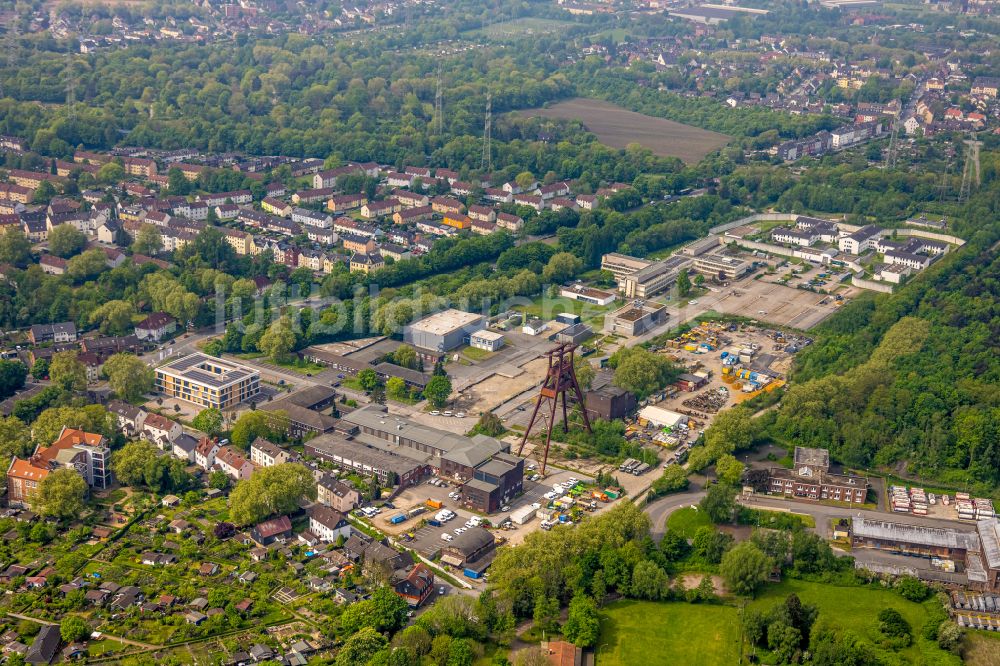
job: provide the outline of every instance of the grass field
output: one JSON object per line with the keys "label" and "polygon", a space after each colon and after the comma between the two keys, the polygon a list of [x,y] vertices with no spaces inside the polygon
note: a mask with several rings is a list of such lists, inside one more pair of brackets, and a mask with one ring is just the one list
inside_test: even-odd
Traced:
{"label": "grass field", "polygon": [[[740,624],[739,610],[733,605],[694,605],[681,602],[648,602],[626,601],[608,605],[601,613],[601,630],[597,652],[597,666],[666,663],[693,666],[704,664],[735,664],[739,658]],[[758,598],[749,603],[749,607],[765,610],[781,602],[793,591],[804,602],[819,607],[818,624],[849,630],[873,645],[878,639],[876,615],[885,607],[896,608],[906,619],[914,631],[914,644],[896,654],[901,663],[961,664],[959,659],[939,649],[936,644],[919,637],[921,629],[928,618],[928,608],[921,604],[908,601],[891,591],[864,587],[845,587],[787,579],[782,584],[767,586]],[[993,666],[1000,663],[994,656],[1000,652],[1000,638],[992,636],[974,636],[974,653],[982,659],[973,663]],[[667,660],[650,660],[651,655],[671,655]],[[933,599],[926,604],[938,603]]]}
{"label": "grass field", "polygon": [[531,305],[526,307],[518,307],[517,309],[529,315],[539,317],[547,321],[554,319],[557,314],[564,313],[572,313],[580,316],[584,323],[589,323],[597,330],[603,327],[604,315],[620,306],[617,302],[607,306],[601,306],[563,297],[550,298],[546,293],[535,298]]}
{"label": "grass field", "polygon": [[555,104],[547,108],[528,110],[524,112],[530,115],[554,118],[579,120],[604,143],[615,148],[624,149],[629,143],[637,143],[649,149],[656,155],[677,157],[688,163],[695,163],[730,141],[728,136],[665,119],[633,112],[608,102],[583,98],[576,98]]}
{"label": "grass field", "polygon": [[677,510],[670,514],[667,520],[667,528],[673,531],[678,532],[686,538],[690,539],[694,537],[695,533],[700,527],[707,526],[712,526],[712,522],[707,515],[703,512],[690,507],[686,507]]}
{"label": "grass field", "polygon": [[637,664],[681,664],[685,666],[711,666],[737,663],[739,652],[739,627],[738,610],[731,606],[696,605],[676,602],[665,603],[626,601],[607,605],[601,615],[601,628],[596,655],[596,666],[633,666]]}
{"label": "grass field", "polygon": [[970,666],[1000,666],[1000,636],[993,632],[975,631],[970,631],[967,635],[965,652],[963,653],[964,663]]}

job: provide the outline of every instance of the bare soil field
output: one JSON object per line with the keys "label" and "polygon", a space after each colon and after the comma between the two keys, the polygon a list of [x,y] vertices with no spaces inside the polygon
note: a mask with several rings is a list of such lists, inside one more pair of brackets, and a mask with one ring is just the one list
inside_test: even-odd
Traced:
{"label": "bare soil field", "polygon": [[615,148],[623,149],[630,143],[637,143],[649,149],[656,155],[668,157],[677,157],[688,163],[694,163],[729,142],[730,138],[725,135],[665,119],[637,113],[605,101],[582,98],[575,98],[544,108],[523,111],[528,115],[564,119],[579,120],[604,143]]}

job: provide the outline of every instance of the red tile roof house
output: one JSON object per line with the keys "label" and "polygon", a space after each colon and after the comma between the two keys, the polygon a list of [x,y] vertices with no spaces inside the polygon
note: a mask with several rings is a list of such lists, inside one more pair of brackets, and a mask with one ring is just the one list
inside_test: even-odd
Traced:
{"label": "red tile roof house", "polygon": [[251,529],[250,536],[257,545],[262,546],[266,546],[277,540],[286,538],[290,536],[292,531],[292,527],[290,519],[286,516],[280,516],[280,517],[267,520],[256,525]]}
{"label": "red tile roof house", "polygon": [[135,327],[135,334],[138,339],[159,341],[168,335],[174,332],[176,328],[176,319],[167,313],[163,312],[155,312],[150,315]]}
{"label": "red tile roof house", "polygon": [[162,449],[166,449],[170,448],[170,444],[182,434],[183,430],[180,424],[159,414],[151,413],[146,416],[142,426],[142,434],[145,439],[155,444]]}
{"label": "red tile roof house", "polygon": [[403,598],[410,606],[415,608],[424,603],[433,592],[435,579],[431,570],[425,565],[421,563],[414,566],[405,577],[395,583],[394,588],[396,594]]}
{"label": "red tile roof house", "polygon": [[39,263],[44,273],[55,275],[61,275],[66,272],[68,264],[67,260],[57,256],[48,254],[44,254],[39,258]]}
{"label": "red tile roof house", "polygon": [[235,449],[229,446],[222,446],[216,455],[215,463],[222,471],[235,480],[242,480],[249,479],[255,470],[255,465],[248,460]]}

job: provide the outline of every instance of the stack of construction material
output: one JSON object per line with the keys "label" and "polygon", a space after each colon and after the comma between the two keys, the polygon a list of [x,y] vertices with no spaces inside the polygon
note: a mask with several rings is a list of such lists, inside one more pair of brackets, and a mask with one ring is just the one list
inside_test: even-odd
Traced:
{"label": "stack of construction material", "polygon": [[961,520],[976,520],[976,511],[975,506],[967,493],[956,493],[956,506],[958,514],[958,518]]}
{"label": "stack of construction material", "polygon": [[991,499],[974,499],[973,501],[976,511],[976,516],[979,520],[993,518],[995,514]]}

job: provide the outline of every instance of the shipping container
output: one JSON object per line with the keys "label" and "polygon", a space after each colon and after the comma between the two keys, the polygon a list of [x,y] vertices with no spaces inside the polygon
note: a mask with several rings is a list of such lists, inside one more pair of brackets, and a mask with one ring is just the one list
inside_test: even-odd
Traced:
{"label": "shipping container", "polygon": [[408,517],[404,514],[399,514],[394,516],[390,519],[390,523],[395,525],[404,522]]}
{"label": "shipping container", "polygon": [[440,500],[429,499],[424,503],[429,507],[434,509],[438,509],[442,508],[443,504]]}

